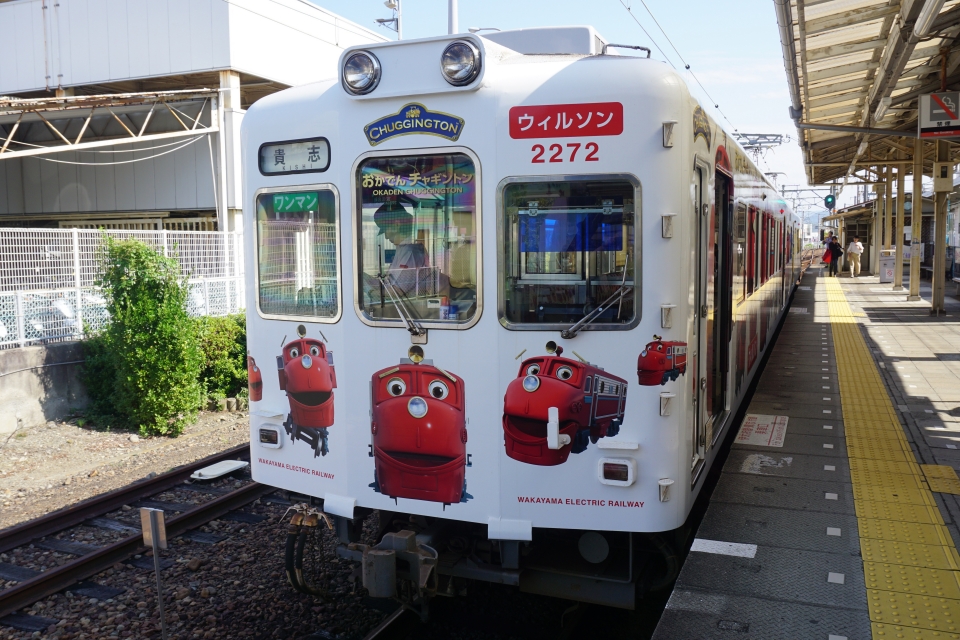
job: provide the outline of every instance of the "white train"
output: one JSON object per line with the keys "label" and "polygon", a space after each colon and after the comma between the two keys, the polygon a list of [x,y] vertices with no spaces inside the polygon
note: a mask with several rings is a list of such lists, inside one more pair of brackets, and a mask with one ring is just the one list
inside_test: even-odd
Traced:
{"label": "white train", "polygon": [[[301,571],[302,539],[325,513],[341,538],[340,555],[363,562],[364,584],[374,596],[395,596],[412,606],[424,606],[431,595],[456,592],[460,579],[479,579],[517,585],[524,590],[630,608],[637,594],[670,574],[656,555],[670,556],[668,532],[682,527],[797,281],[800,269],[798,220],[741,148],[702,110],[677,72],[643,54],[619,55],[589,26],[469,34],[375,44],[344,51],[336,79],[284,91],[255,103],[242,123],[253,478],[260,482],[315,497],[313,510],[303,507],[295,514],[289,542],[291,580],[299,589],[315,590]],[[358,544],[359,522],[374,510],[381,511],[378,549]]]}

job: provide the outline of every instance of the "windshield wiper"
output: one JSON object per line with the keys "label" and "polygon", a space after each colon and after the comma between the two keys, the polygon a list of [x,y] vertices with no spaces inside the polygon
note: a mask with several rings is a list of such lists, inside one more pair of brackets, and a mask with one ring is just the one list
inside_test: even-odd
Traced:
{"label": "windshield wiper", "polygon": [[414,336],[422,336],[426,334],[426,330],[418,323],[412,319],[412,315],[406,307],[401,298],[395,291],[394,285],[387,280],[383,275],[378,275],[377,277],[383,288],[387,293],[401,318],[403,319],[407,326],[407,330]]}
{"label": "windshield wiper", "polygon": [[581,329],[590,324],[600,316],[605,311],[622,300],[625,296],[633,290],[633,285],[629,285],[624,282],[615,292],[596,308],[587,314],[580,320],[570,327],[561,331],[561,337],[565,339],[570,339],[576,336]]}

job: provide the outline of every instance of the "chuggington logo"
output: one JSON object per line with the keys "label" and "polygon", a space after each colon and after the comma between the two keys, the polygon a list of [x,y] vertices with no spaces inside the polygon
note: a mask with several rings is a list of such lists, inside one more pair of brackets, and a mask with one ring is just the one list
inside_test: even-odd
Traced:
{"label": "chuggington logo", "polygon": [[370,145],[375,146],[395,136],[413,134],[425,134],[438,136],[451,141],[456,141],[462,132],[465,122],[462,118],[440,112],[433,112],[420,104],[411,103],[400,109],[397,113],[378,119],[364,127],[364,132]]}
{"label": "chuggington logo", "polygon": [[670,341],[664,342],[660,336],[654,335],[655,340],[647,344],[638,358],[637,372],[639,384],[647,386],[665,385],[668,380],[675,380],[686,372],[687,345],[683,342]]}
{"label": "chuggington logo", "polygon": [[466,492],[465,469],[467,465],[464,384],[462,379],[422,359],[422,350],[418,360],[403,359],[400,364],[374,373],[371,380],[372,394],[372,454],[375,460],[374,490],[394,498],[406,498],[450,504],[464,502],[471,497]]}
{"label": "chuggington logo", "polygon": [[299,440],[306,442],[313,448],[315,457],[329,453],[328,428],[334,424],[334,390],[337,386],[332,353],[322,341],[304,337],[307,331],[302,324],[298,328],[299,338],[284,345],[282,356],[277,356],[277,361],[280,389],[286,392],[291,412],[283,425],[292,442]]}
{"label": "chuggington logo", "polygon": [[701,136],[704,140],[709,150],[711,148],[712,134],[708,117],[701,107],[697,106],[693,111],[694,143]]}
{"label": "chuggington logo", "polygon": [[248,371],[248,384],[249,400],[253,402],[258,402],[262,400],[262,391],[263,387],[262,378],[262,374],[253,357],[248,355],[247,359]]}
{"label": "chuggington logo", "polygon": [[612,375],[593,365],[561,357],[562,348],[548,342],[548,351],[556,354],[523,360],[518,377],[509,383],[504,400],[503,424],[506,454],[513,459],[530,464],[547,466],[563,464],[570,454],[585,451],[589,442],[596,443],[601,437],[612,437],[618,435],[623,419],[627,388],[626,380]]}

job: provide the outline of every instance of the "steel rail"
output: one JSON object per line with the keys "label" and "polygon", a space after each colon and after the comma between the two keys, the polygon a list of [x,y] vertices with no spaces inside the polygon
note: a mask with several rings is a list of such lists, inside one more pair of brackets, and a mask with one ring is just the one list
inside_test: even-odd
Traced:
{"label": "steel rail", "polygon": [[249,451],[249,444],[243,444],[156,476],[83,501],[79,503],[12,527],[0,532],[0,553],[27,544],[34,540],[82,523],[90,518],[102,515],[142,498],[162,491],[181,483],[197,470],[223,460],[233,458]]}
{"label": "steel rail", "polygon": [[[109,568],[133,555],[147,551],[141,534],[133,534],[123,539],[40,574],[0,593],[0,618],[29,605]],[[255,500],[264,495],[277,490],[273,487],[253,482],[245,486],[201,505],[167,521],[166,528],[168,538],[174,537],[224,515]]]}

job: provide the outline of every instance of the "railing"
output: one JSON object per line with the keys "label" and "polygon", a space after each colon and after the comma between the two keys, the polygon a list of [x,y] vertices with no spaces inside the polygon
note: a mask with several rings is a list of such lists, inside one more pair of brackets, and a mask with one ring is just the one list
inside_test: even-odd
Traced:
{"label": "railing", "polygon": [[186,311],[192,316],[220,316],[241,311],[244,307],[242,236],[236,233],[218,232],[89,230],[85,229],[0,229],[0,350],[58,341],[81,339],[87,332],[96,332],[105,326],[109,318],[104,297],[96,286],[104,234],[120,239],[136,238],[154,247],[165,255],[177,259],[182,274],[188,278],[189,294]]}

